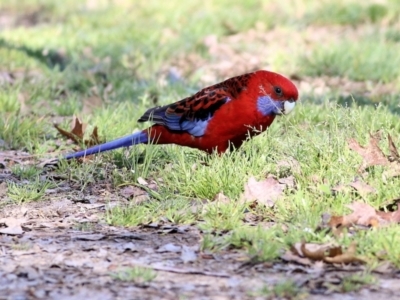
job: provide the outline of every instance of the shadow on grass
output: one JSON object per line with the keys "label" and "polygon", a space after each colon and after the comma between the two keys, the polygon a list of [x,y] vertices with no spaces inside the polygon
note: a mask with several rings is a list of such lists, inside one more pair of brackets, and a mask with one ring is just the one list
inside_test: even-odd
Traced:
{"label": "shadow on grass", "polygon": [[39,61],[51,69],[57,68],[61,71],[63,71],[69,63],[70,61],[66,55],[60,51],[51,49],[36,49],[25,46],[19,46],[13,45],[3,39],[0,39],[0,47],[11,50],[16,50],[22,52],[28,56]]}
{"label": "shadow on grass", "polygon": [[367,106],[365,105],[373,106],[384,105],[388,110],[394,114],[400,115],[400,108],[399,101],[400,96],[396,95],[384,95],[378,98],[378,97],[371,98],[363,95],[359,95],[355,94],[355,95],[344,96],[342,95],[337,98],[339,104],[343,106],[350,106],[354,105],[359,106]]}
{"label": "shadow on grass", "polygon": [[[372,106],[377,107],[378,105],[382,105],[386,107],[392,114],[400,115],[400,95],[383,95],[379,97],[378,96],[370,97],[364,95],[356,94],[352,95],[338,95],[330,97],[332,101],[335,100],[339,105],[344,107],[361,106]],[[322,104],[326,102],[326,97],[310,96],[311,101],[318,104]]]}

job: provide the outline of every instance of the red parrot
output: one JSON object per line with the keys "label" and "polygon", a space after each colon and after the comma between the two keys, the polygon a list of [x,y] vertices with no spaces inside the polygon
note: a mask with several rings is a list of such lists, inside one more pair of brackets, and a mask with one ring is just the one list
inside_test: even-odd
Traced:
{"label": "red parrot", "polygon": [[231,78],[212,86],[206,87],[193,95],[171,104],[148,109],[137,122],[143,122],[150,121],[154,123],[151,127],[136,133],[65,156],[66,159],[77,158],[122,147],[128,147],[133,145],[151,142],[157,144],[175,144],[199,149],[211,154],[214,150],[222,154],[232,145],[237,149],[249,137],[255,136],[264,131],[270,126],[276,115],[286,114],[292,111],[298,98],[298,91],[296,87],[290,80],[279,74],[262,70]]}

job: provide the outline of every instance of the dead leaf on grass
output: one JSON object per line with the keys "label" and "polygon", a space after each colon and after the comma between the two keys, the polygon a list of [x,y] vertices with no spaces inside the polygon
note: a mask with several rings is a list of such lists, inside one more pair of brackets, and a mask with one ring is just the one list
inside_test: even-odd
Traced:
{"label": "dead leaf on grass", "polygon": [[358,171],[362,171],[371,166],[380,165],[387,165],[388,161],[386,157],[382,151],[379,147],[378,143],[379,141],[377,137],[370,134],[370,139],[369,144],[365,147],[361,146],[355,139],[348,140],[349,148],[355,151],[362,156],[363,162]]}
{"label": "dead leaf on grass", "polygon": [[23,233],[25,233],[24,232],[21,226],[23,224],[26,222],[26,219],[22,218],[16,219],[18,218],[8,217],[10,218],[6,218],[0,219],[0,224],[3,224],[8,227],[4,228],[0,228],[0,233],[4,234],[13,235],[19,235]]}
{"label": "dead leaf on grass", "polygon": [[220,192],[213,197],[213,201],[205,203],[194,203],[191,208],[191,211],[196,214],[200,212],[205,213],[214,207],[219,208],[221,204],[222,205],[228,204],[232,202],[232,200],[221,192]]}
{"label": "dead leaf on grass", "polygon": [[[346,264],[364,262],[364,260],[356,256],[356,244],[353,242],[346,251],[342,250],[342,246],[337,246],[330,244],[319,244],[300,242],[302,243],[297,243],[292,246],[291,249],[292,254],[304,259],[305,258],[311,261],[323,261],[329,263],[341,263]],[[293,261],[298,261],[298,259],[293,259]]]}
{"label": "dead leaf on grass", "polygon": [[326,255],[326,251],[332,246],[328,245],[312,244],[307,244],[303,241],[300,246],[301,254],[302,252],[303,256],[312,260],[322,260],[324,259]]}
{"label": "dead leaf on grass", "polygon": [[136,186],[130,185],[126,186],[124,186],[124,187],[120,189],[119,193],[124,197],[128,199],[143,195],[147,194],[146,191],[145,191],[140,188]]}
{"label": "dead leaf on grass", "polygon": [[389,261],[385,261],[381,263],[378,266],[373,269],[373,273],[374,272],[381,274],[392,274],[397,271],[396,270],[395,266],[390,262]]}
{"label": "dead leaf on grass", "polygon": [[289,159],[279,161],[276,163],[277,171],[278,172],[280,173],[285,171],[286,170],[290,170],[292,174],[300,174],[301,172],[301,166],[299,162],[295,159],[291,157],[287,158]]}
{"label": "dead leaf on grass", "polygon": [[332,188],[331,191],[332,191],[334,195],[335,194],[343,192],[344,193],[350,190],[349,186],[344,184],[338,184],[338,185]]}
{"label": "dead leaf on grass", "polygon": [[219,203],[226,204],[231,203],[231,199],[225,195],[224,196],[223,192],[219,192],[214,198],[213,201]]}
{"label": "dead leaf on grass", "polygon": [[98,135],[98,130],[96,125],[89,137],[89,139],[84,140],[84,136],[86,127],[87,126],[86,124],[81,122],[76,116],[74,116],[71,125],[71,131],[67,131],[61,128],[56,124],[54,124],[54,127],[58,130],[60,134],[67,138],[72,140],[75,144],[79,145],[83,142],[88,147],[100,144],[102,143]]}
{"label": "dead leaf on grass", "polygon": [[386,156],[380,148],[378,144],[380,137],[378,134],[370,134],[370,139],[369,144],[365,147],[361,146],[355,139],[348,140],[349,148],[355,151],[363,157],[363,161],[358,171],[361,173],[362,172],[369,167],[374,166],[380,165],[389,167],[389,169],[384,172],[383,176],[387,178],[400,176],[400,159],[398,151],[389,133],[388,135],[388,139],[390,154]]}
{"label": "dead leaf on grass", "polygon": [[346,228],[357,225],[369,227],[379,227],[387,225],[391,223],[400,223],[400,204],[398,204],[398,210],[391,212],[377,211],[371,206],[365,203],[359,202],[354,202],[346,206],[353,211],[351,214],[340,216],[332,216],[329,221],[328,226],[332,228]]}
{"label": "dead leaf on grass", "polygon": [[397,210],[392,212],[376,211],[377,215],[383,219],[390,223],[400,223],[400,203],[398,203],[397,206]]}
{"label": "dead leaf on grass", "polygon": [[360,196],[364,197],[369,194],[372,193],[376,193],[376,189],[367,184],[361,180],[357,177],[353,182],[349,184],[352,187],[360,194]]}
{"label": "dead leaf on grass", "polygon": [[285,178],[280,178],[278,179],[279,183],[286,185],[286,187],[290,189],[294,189],[295,187],[295,179],[293,175],[291,175]]}
{"label": "dead leaf on grass", "polygon": [[356,242],[352,242],[349,246],[346,252],[330,257],[329,256],[324,258],[324,261],[330,263],[346,264],[355,263],[365,263],[365,260],[361,258],[356,256],[356,252],[357,246]]}
{"label": "dead leaf on grass", "polygon": [[254,177],[250,177],[248,181],[245,185],[244,192],[239,200],[243,203],[253,202],[257,202],[257,204],[264,205],[268,207],[273,207],[276,200],[280,198],[287,184],[282,184],[276,179],[272,177],[269,177],[261,181],[257,181]]}
{"label": "dead leaf on grass", "polygon": [[144,178],[140,177],[137,179],[137,180],[139,184],[144,185],[148,185],[148,183]]}
{"label": "dead leaf on grass", "polygon": [[149,196],[147,192],[141,188],[133,185],[129,185],[122,188],[119,192],[123,197],[129,200],[134,202],[135,204],[139,204],[149,199]]}
{"label": "dead leaf on grass", "polygon": [[308,258],[299,256],[298,253],[290,250],[287,250],[284,254],[280,256],[281,259],[287,262],[294,262],[303,265],[308,266],[312,265],[312,261],[309,259]]}
{"label": "dead leaf on grass", "polygon": [[2,182],[1,184],[0,182],[0,199],[5,199],[5,197],[7,193],[7,188],[8,190],[7,184],[6,182]]}
{"label": "dead leaf on grass", "polygon": [[400,156],[396,147],[394,144],[392,137],[388,133],[388,139],[390,154],[388,157],[388,160],[391,161],[400,161]]}

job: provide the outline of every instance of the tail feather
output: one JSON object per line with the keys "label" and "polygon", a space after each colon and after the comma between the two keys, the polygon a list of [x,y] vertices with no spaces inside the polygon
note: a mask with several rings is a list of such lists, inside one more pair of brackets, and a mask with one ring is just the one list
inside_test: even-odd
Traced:
{"label": "tail feather", "polygon": [[128,147],[134,145],[148,142],[148,136],[146,132],[142,131],[108,142],[103,144],[97,145],[87,149],[77,152],[68,154],[63,157],[66,159],[78,158],[90,155],[107,151],[123,147]]}

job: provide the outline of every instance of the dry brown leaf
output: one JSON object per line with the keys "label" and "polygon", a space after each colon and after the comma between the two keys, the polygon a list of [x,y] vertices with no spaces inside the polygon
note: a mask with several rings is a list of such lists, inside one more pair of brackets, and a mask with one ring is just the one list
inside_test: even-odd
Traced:
{"label": "dry brown leaf", "polygon": [[299,162],[295,159],[291,157],[287,158],[289,159],[278,161],[277,164],[276,162],[277,172],[282,172],[288,169],[290,170],[292,174],[301,174],[301,166]]}
{"label": "dry brown leaf", "polygon": [[[335,246],[331,244],[317,244],[301,242],[294,244],[291,248],[291,253],[287,253],[281,259],[294,261],[299,262],[304,264],[308,264],[307,260],[303,261],[304,259],[308,259],[308,261],[322,261],[330,263],[342,263],[346,264],[358,262],[363,262],[363,260],[355,256],[356,252],[356,244],[353,242],[345,253],[343,251],[341,246]],[[301,258],[301,260],[296,259],[295,256]]]}
{"label": "dry brown leaf", "polygon": [[390,134],[388,134],[388,139],[390,154],[388,157],[389,161],[396,161],[394,160],[400,161],[400,156],[396,147],[394,144],[393,140]]}
{"label": "dry brown leaf", "polygon": [[334,229],[354,226],[357,225],[371,227],[376,227],[383,226],[387,225],[391,223],[400,223],[400,203],[396,204],[398,205],[397,210],[391,212],[377,211],[371,206],[367,204],[360,202],[354,202],[348,205],[347,205],[353,212],[350,214],[342,216],[332,216],[328,222],[328,226]]}
{"label": "dry brown leaf", "polygon": [[[326,250],[329,248],[329,245],[308,244],[307,244],[304,242],[302,242],[301,245],[301,251],[303,255],[304,256],[312,260],[322,260],[324,259]],[[311,245],[315,249],[309,249]]]}
{"label": "dry brown leaf", "polygon": [[374,272],[381,274],[391,274],[397,271],[396,270],[395,266],[392,263],[388,261],[385,261],[381,263],[378,266],[373,269],[373,273]]}
{"label": "dry brown leaf", "polygon": [[308,266],[312,264],[312,262],[310,259],[303,257],[299,256],[298,253],[297,253],[293,251],[287,250],[284,254],[280,256],[281,259],[288,262],[295,262],[302,265],[306,265]]}
{"label": "dry brown leaf", "polygon": [[79,145],[83,142],[88,147],[100,144],[102,143],[98,135],[98,131],[97,126],[95,126],[92,132],[87,140],[84,140],[84,135],[86,127],[86,124],[83,123],[75,116],[74,115],[71,126],[71,131],[69,132],[61,128],[56,124],[54,124],[54,127],[58,130],[60,134],[67,138],[72,140],[75,144]]}
{"label": "dry brown leaf", "polygon": [[370,139],[369,144],[365,147],[361,146],[355,139],[348,140],[349,148],[355,151],[362,156],[363,162],[358,171],[362,171],[371,166],[380,165],[384,166],[388,164],[388,161],[385,155],[379,147],[378,144],[379,141],[377,137],[370,134]]}
{"label": "dry brown leaf", "polygon": [[369,194],[372,193],[376,193],[376,189],[367,184],[358,178],[355,178],[355,179],[352,183],[348,184],[355,189],[360,195],[360,196],[364,197]]}
{"label": "dry brown leaf", "polygon": [[[205,213],[214,207],[218,207],[220,205],[228,204],[232,202],[230,198],[223,194],[223,192],[219,192],[221,193],[216,194],[212,202],[206,203],[203,205],[201,207],[202,212]],[[197,209],[198,211],[198,208]]]}
{"label": "dry brown leaf", "polygon": [[24,232],[21,226],[22,224],[26,223],[26,219],[22,218],[17,218],[10,217],[6,218],[0,219],[0,224],[3,224],[7,226],[8,227],[2,228],[0,228],[0,233],[2,234],[15,235],[19,235],[23,233]]}
{"label": "dry brown leaf", "polygon": [[349,189],[348,185],[342,184],[338,184],[338,185],[332,188],[331,191],[335,194],[342,192],[344,193],[348,191],[350,188]]}
{"label": "dry brown leaf", "polygon": [[363,163],[359,168],[359,172],[363,172],[366,168],[377,165],[387,166],[390,168],[383,173],[384,179],[387,178],[400,176],[400,157],[397,149],[390,134],[388,134],[388,139],[390,154],[386,156],[380,148],[378,144],[380,137],[375,133],[374,135],[370,134],[370,141],[368,147],[362,147],[358,142],[353,139],[348,140],[349,149],[350,148],[360,154],[363,158]]}
{"label": "dry brown leaf", "polygon": [[388,178],[395,177],[399,177],[400,175],[400,163],[397,161],[392,161],[390,165],[390,169],[384,171],[382,175],[383,179]]}
{"label": "dry brown leaf", "polygon": [[131,185],[127,185],[129,186],[124,186],[119,192],[122,196],[128,199],[134,198],[142,195],[146,195],[147,193],[147,192],[138,187]]}
{"label": "dry brown leaf", "polygon": [[291,175],[285,178],[280,178],[278,179],[279,183],[286,185],[286,187],[290,189],[294,189],[295,187],[295,179],[293,175]]}
{"label": "dry brown leaf", "polygon": [[5,199],[5,197],[7,193],[7,188],[8,190],[7,184],[6,182],[2,182],[1,184],[0,182],[0,199]]}
{"label": "dry brown leaf", "polygon": [[346,264],[355,263],[362,263],[366,262],[362,259],[356,256],[356,250],[357,246],[356,242],[352,242],[346,252],[343,252],[343,253],[333,257],[325,257],[324,260],[325,262],[332,263]]}
{"label": "dry brown leaf", "polygon": [[371,221],[377,217],[375,209],[369,205],[365,203],[359,202],[354,202],[346,206],[349,208],[353,211],[351,214],[343,216],[343,221],[342,226],[349,227],[347,226],[355,225],[370,226],[372,225]]}
{"label": "dry brown leaf", "polygon": [[259,204],[266,205],[264,206],[270,207],[274,206],[275,201],[282,195],[284,189],[287,185],[279,183],[279,181],[272,177],[269,177],[261,181],[257,181],[254,177],[250,177],[248,181],[245,185],[244,192],[241,197],[241,202],[245,203],[249,202],[253,202],[255,201]]}
{"label": "dry brown leaf", "polygon": [[148,183],[144,178],[140,177],[138,178],[137,179],[138,183],[142,185],[146,185],[144,186],[148,185]]}
{"label": "dry brown leaf", "polygon": [[398,203],[397,210],[393,212],[388,212],[378,211],[376,212],[379,217],[391,223],[400,223],[400,203]]}
{"label": "dry brown leaf", "polygon": [[219,192],[214,198],[213,201],[220,203],[226,204],[231,203],[231,199],[225,195],[224,196],[223,192]]}

